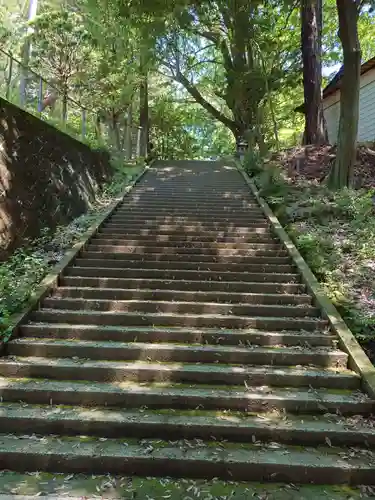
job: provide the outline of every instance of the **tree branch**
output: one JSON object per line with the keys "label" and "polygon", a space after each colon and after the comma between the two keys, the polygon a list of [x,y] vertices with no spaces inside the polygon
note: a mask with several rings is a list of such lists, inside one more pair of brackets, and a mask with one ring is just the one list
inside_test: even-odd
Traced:
{"label": "tree branch", "polygon": [[234,121],[230,119],[225,115],[213,106],[206,100],[195,86],[180,72],[175,77],[176,81],[183,85],[186,90],[195,100],[198,103],[207,111],[219,121],[229,128],[234,134],[236,130],[236,125]]}
{"label": "tree branch", "polygon": [[193,64],[187,68],[190,71],[194,68],[203,64],[214,64],[218,65],[223,64],[219,61],[214,59],[207,59],[209,60],[205,60],[199,61]]}

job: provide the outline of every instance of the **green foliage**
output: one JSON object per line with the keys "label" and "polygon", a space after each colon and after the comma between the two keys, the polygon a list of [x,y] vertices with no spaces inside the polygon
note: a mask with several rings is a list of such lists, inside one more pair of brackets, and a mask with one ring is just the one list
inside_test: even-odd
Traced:
{"label": "green foliage", "polygon": [[225,126],[212,119],[205,110],[182,99],[178,101],[170,99],[170,94],[173,90],[170,85],[166,85],[165,79],[157,78],[151,78],[151,91],[153,95],[151,113],[151,140],[154,146],[154,150],[157,156],[162,159],[206,158],[220,156],[232,153],[234,148],[233,137]]}
{"label": "green foliage", "polygon": [[12,313],[16,313],[29,300],[30,296],[36,285],[43,277],[49,265],[40,253],[36,252],[32,247],[29,249],[22,249],[15,252],[11,258],[0,266],[0,334],[3,330],[6,336]]}
{"label": "green foliage", "polygon": [[288,179],[278,167],[274,166],[268,171],[257,175],[256,182],[262,194],[268,201],[315,275],[323,284],[329,296],[360,341],[365,343],[370,339],[375,339],[375,320],[370,305],[375,298],[371,294],[373,287],[373,275],[372,264],[375,260],[375,224],[373,200],[374,191],[344,189],[336,192],[329,191],[327,187],[312,182],[300,181],[295,183]]}
{"label": "green foliage", "polygon": [[38,239],[31,241],[22,248],[14,252],[11,257],[0,265],[0,338],[7,339],[11,332],[14,315],[24,309],[29,302],[37,286],[51,267],[63,257],[64,251],[70,248],[92,224],[96,222],[111,202],[123,193],[125,187],[140,170],[140,167],[132,165],[125,165],[119,161],[113,164],[115,171],[112,181],[103,187],[102,192],[98,194],[96,203],[87,213],[79,217],[66,226],[58,227],[53,235],[46,230]]}
{"label": "green foliage", "polygon": [[63,92],[68,92],[78,80],[79,75],[89,67],[91,60],[92,47],[89,42],[89,34],[82,16],[78,13],[68,9],[47,9],[37,16],[32,24],[33,30],[31,35],[32,49],[32,64],[36,70],[58,86]]}
{"label": "green foliage", "polygon": [[[260,3],[256,0],[229,2],[225,0],[159,0],[152,2],[109,0],[77,0],[73,3],[50,0],[38,0],[38,15],[32,26],[34,32],[28,35],[32,44],[31,65],[46,77],[59,83],[62,93],[66,92],[108,123],[100,140],[116,149],[124,149],[124,120],[129,112],[129,124],[138,124],[140,112],[138,100],[140,85],[144,75],[148,76],[152,140],[158,153],[163,157],[205,157],[225,155],[234,149],[233,134],[257,130],[266,149],[271,150],[275,145],[274,123],[270,110],[272,102],[281,146],[286,147],[300,143],[304,117],[293,110],[303,101],[300,52],[300,20],[298,3],[282,0]],[[26,18],[28,3],[21,0],[9,0],[3,5],[0,0],[0,42],[20,56],[27,29]],[[341,47],[337,34],[338,23],[335,0],[328,0],[324,3],[323,66],[331,68],[342,60]],[[374,55],[375,14],[366,5],[359,19],[359,30],[364,60]],[[74,113],[68,117],[67,131],[80,135],[79,117]],[[56,114],[61,120],[62,108],[60,98],[56,105]],[[95,140],[95,130],[91,130],[89,140]]]}
{"label": "green foliage", "polygon": [[246,153],[244,158],[243,167],[246,173],[251,177],[256,176],[263,172],[264,168],[263,160],[260,154],[259,150],[253,149],[249,149]]}

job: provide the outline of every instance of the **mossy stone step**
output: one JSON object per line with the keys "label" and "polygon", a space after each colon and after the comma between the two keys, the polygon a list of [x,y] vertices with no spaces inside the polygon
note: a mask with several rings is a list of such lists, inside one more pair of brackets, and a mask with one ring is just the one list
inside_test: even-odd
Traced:
{"label": "mossy stone step", "polygon": [[116,326],[164,326],[223,328],[252,328],[282,330],[300,330],[315,331],[320,328],[325,328],[328,321],[316,318],[291,318],[284,316],[277,317],[257,316],[230,316],[214,314],[184,314],[162,313],[128,313],[105,311],[106,312],[90,311],[80,311],[57,309],[39,309],[31,314],[31,320],[39,322],[101,325]]}
{"label": "mossy stone step", "polygon": [[365,442],[372,448],[375,444],[375,435],[371,421],[355,417],[344,418],[334,414],[312,418],[304,415],[303,417],[290,414],[265,413],[253,414],[233,412],[214,412],[197,410],[192,412],[175,410],[171,412],[142,409],[125,410],[88,408],[82,407],[49,406],[2,403],[0,407],[0,427],[16,434],[33,433],[71,436],[78,435],[88,435],[107,438],[118,438],[122,437],[163,439],[168,440],[195,439],[249,443],[276,442],[305,445],[358,446]]}
{"label": "mossy stone step", "polygon": [[139,312],[189,314],[211,314],[237,316],[260,316],[267,315],[279,317],[318,317],[320,313],[319,309],[310,305],[301,304],[300,306],[284,304],[263,304],[259,303],[253,304],[239,303],[235,304],[225,303],[185,301],[172,300],[122,300],[100,299],[84,297],[75,297],[65,298],[53,296],[43,300],[42,305],[43,308],[89,311],[134,312]]}
{"label": "mossy stone step", "polygon": [[329,389],[317,389],[313,391],[293,388],[247,387],[234,387],[213,385],[171,384],[164,383],[140,384],[130,382],[118,382],[112,383],[42,380],[22,378],[0,378],[0,396],[4,402],[20,402],[35,404],[51,404],[74,405],[97,407],[111,407],[134,408],[146,407],[156,409],[181,409],[232,410],[252,412],[265,412],[276,409],[292,413],[319,414],[338,412],[343,415],[369,415],[374,412],[374,402],[358,391],[348,391]]}
{"label": "mossy stone step", "polygon": [[305,305],[310,306],[312,301],[311,296],[307,294],[281,294],[253,293],[209,292],[175,290],[129,289],[106,289],[91,287],[65,287],[61,286],[53,291],[52,298],[80,298],[100,300],[127,300],[132,301],[143,300],[152,301],[187,302],[211,302],[215,304],[227,304],[231,305],[245,303],[245,304],[272,305]]}
{"label": "mossy stone step", "polygon": [[296,482],[300,481],[318,484],[373,484],[375,469],[375,458],[371,452],[353,455],[344,449],[324,447],[314,448],[301,448],[284,445],[258,447],[255,445],[244,448],[238,445],[230,446],[226,444],[219,447],[215,442],[210,445],[186,441],[178,446],[174,446],[168,442],[145,440],[140,444],[130,440],[108,440],[104,442],[96,439],[46,437],[24,436],[20,439],[16,436],[0,435],[0,457],[4,468],[16,471],[83,472],[89,470],[94,474],[102,474],[107,472],[147,476],[151,475],[199,478],[218,478],[232,480],[281,481]]}
{"label": "mossy stone step", "polygon": [[[242,385],[261,386],[321,388],[352,389],[360,389],[360,378],[355,374],[347,370],[323,369],[319,367],[297,368],[278,366],[248,366],[221,364],[216,363],[212,364],[176,363],[172,361],[160,363],[145,360],[121,361],[107,361],[105,350],[92,359],[73,357],[58,358],[59,355],[68,355],[69,351],[57,351],[55,357],[42,357],[47,349],[40,349],[40,342],[36,339],[25,339],[24,343],[20,345],[13,341],[9,347],[9,358],[0,359],[0,375],[8,377],[26,377],[52,379],[110,382],[134,381],[139,382],[176,382],[200,384]],[[76,353],[75,342],[72,346],[72,353]]]}
{"label": "mossy stone step", "polygon": [[307,332],[303,331],[264,331],[257,329],[231,330],[217,329],[182,328],[144,327],[127,327],[84,325],[80,324],[75,325],[60,323],[30,323],[20,326],[20,330],[23,336],[41,338],[102,341],[103,338],[109,341],[136,342],[151,342],[155,344],[167,342],[190,344],[235,345],[244,346],[248,345],[271,346],[292,346],[311,347],[315,346],[326,347],[333,347],[337,342],[336,337],[328,332],[318,331]]}

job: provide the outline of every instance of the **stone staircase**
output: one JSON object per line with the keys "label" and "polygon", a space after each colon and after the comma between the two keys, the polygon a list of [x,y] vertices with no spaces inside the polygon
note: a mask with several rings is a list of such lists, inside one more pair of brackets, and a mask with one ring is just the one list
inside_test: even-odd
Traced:
{"label": "stone staircase", "polygon": [[375,434],[371,417],[375,404],[361,390],[360,376],[347,369],[347,355],[337,348],[337,341],[304,287],[290,257],[273,233],[270,225],[236,169],[210,162],[177,162],[153,167],[64,272],[58,286],[20,328],[21,336],[8,343],[6,357],[0,358],[0,433],[0,467],[19,472],[32,471],[165,477],[328,484],[375,484]]}

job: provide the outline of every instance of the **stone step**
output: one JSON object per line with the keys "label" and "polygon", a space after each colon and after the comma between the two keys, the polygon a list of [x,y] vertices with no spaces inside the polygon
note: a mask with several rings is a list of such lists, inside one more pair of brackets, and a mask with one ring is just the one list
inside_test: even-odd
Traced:
{"label": "stone step", "polygon": [[180,302],[175,299],[174,301],[140,300],[118,300],[79,298],[69,298],[51,297],[43,300],[42,305],[43,308],[62,309],[73,311],[94,311],[127,312],[139,312],[189,314],[210,314],[240,316],[260,316],[295,317],[315,317],[320,316],[320,312],[318,308],[306,305],[281,305],[275,304],[269,305],[254,303],[256,304],[237,303],[239,304],[207,302]]}
{"label": "stone step", "polygon": [[[58,473],[51,478],[51,474],[41,471],[34,473],[20,473],[9,471],[2,471],[0,478],[0,500],[35,500],[35,491],[45,500],[60,500],[64,497],[70,500],[95,500],[102,498],[130,499],[139,497],[144,498],[179,500],[188,500],[194,491],[195,498],[216,499],[244,500],[250,495],[265,499],[271,495],[272,500],[312,500],[342,500],[350,495],[351,500],[361,500],[371,497],[362,491],[370,491],[371,486],[326,485],[321,487],[307,484],[290,485],[290,484],[263,482],[226,481],[201,479],[182,479],[165,477],[161,478],[136,476],[76,474],[72,473]],[[33,481],[29,481],[31,474]],[[11,490],[12,496],[8,495]]]}
{"label": "stone step", "polygon": [[375,435],[371,421],[361,417],[339,417],[335,414],[322,415],[314,418],[306,416],[301,418],[292,414],[277,417],[277,414],[249,414],[237,412],[217,412],[201,411],[189,412],[177,411],[170,413],[159,411],[150,411],[146,409],[120,410],[95,409],[82,407],[68,408],[57,406],[47,406],[1,403],[0,424],[1,428],[16,434],[25,433],[72,436],[87,435],[106,438],[124,438],[128,437],[144,439],[151,438],[169,440],[194,439],[217,442],[223,440],[256,444],[261,447],[264,442],[274,442],[276,435],[278,443],[327,446],[327,441],[333,446],[363,446],[365,442],[371,447],[375,446]]}
{"label": "stone step", "polygon": [[265,273],[293,273],[295,267],[290,264],[265,264],[257,263],[253,264],[247,263],[201,263],[184,261],[180,262],[172,261],[151,261],[139,260],[131,261],[127,260],[103,258],[91,259],[83,257],[75,259],[74,264],[79,267],[118,268],[122,269],[127,268],[143,269],[178,270],[221,271],[242,272],[257,272],[261,271]]}
{"label": "stone step", "polygon": [[[0,376],[4,377],[19,378],[28,377],[60,380],[75,380],[109,382],[116,382],[134,381],[139,383],[148,382],[173,382],[182,383],[231,385],[242,386],[240,385],[283,387],[333,388],[340,389],[360,389],[360,378],[353,373],[343,369],[322,369],[315,367],[294,368],[281,366],[253,366],[245,367],[236,365],[220,364],[195,364],[167,361],[163,360],[163,364],[136,360],[132,362],[113,361],[98,359],[59,357],[42,357],[42,352],[49,356],[54,353],[45,348],[41,341],[36,339],[23,339],[24,343],[20,345],[16,343],[9,346],[9,357],[0,358]],[[59,350],[54,348],[56,355],[59,356]],[[29,344],[36,342],[35,349]],[[63,349],[61,354],[66,355],[67,351]],[[15,356],[14,351],[22,353]],[[104,355],[108,349],[104,348]],[[76,353],[73,347],[72,352]]]}
{"label": "stone step", "polygon": [[161,245],[152,247],[121,245],[100,244],[91,242],[87,246],[87,251],[114,253],[130,254],[137,253],[146,256],[153,254],[176,255],[190,255],[201,255],[214,257],[218,259],[223,258],[245,258],[251,256],[265,256],[269,255],[273,257],[280,256],[288,256],[287,252],[281,244],[253,244],[251,248],[245,249],[202,248],[186,248],[182,247],[178,248],[166,247]]}
{"label": "stone step", "polygon": [[[284,265],[292,263],[290,257],[286,256],[253,256],[251,255],[247,257],[216,257],[212,255],[201,255],[189,255],[189,262],[202,263],[206,264],[212,263],[230,265],[228,264],[241,265],[253,265],[257,264],[262,265],[269,264]],[[116,259],[124,261],[163,262],[186,262],[186,254],[150,254],[146,255],[133,253],[132,254],[124,253],[117,253],[95,252],[85,250],[80,252],[80,257],[90,259],[107,259],[112,260]]]}
{"label": "stone step", "polygon": [[177,206],[185,206],[197,208],[207,211],[218,209],[228,210],[247,209],[255,208],[259,210],[259,204],[254,200],[249,199],[239,200],[228,200],[212,201],[202,198],[197,200],[196,196],[189,198],[179,195],[171,196],[166,199],[162,196],[146,196],[144,195],[138,199],[136,197],[128,199],[128,201],[124,201],[118,209],[124,209],[136,207],[165,208],[173,208]]}
{"label": "stone step", "polygon": [[247,231],[225,230],[204,230],[204,228],[199,229],[192,226],[190,230],[186,232],[183,228],[165,229],[160,229],[157,227],[146,228],[129,224],[112,222],[108,222],[99,229],[98,234],[117,233],[122,234],[133,235],[134,238],[141,236],[147,236],[178,237],[197,238],[201,236],[204,238],[210,238],[215,239],[219,237],[241,238],[245,238],[249,235],[258,234],[267,234],[272,231],[269,225],[250,225]]}
{"label": "stone step", "polygon": [[[36,473],[4,471],[0,477],[0,500],[35,500],[35,490],[46,500],[61,500],[63,494],[71,500],[82,500],[82,494],[85,500],[97,500],[101,494],[106,498],[127,499],[139,496],[159,499],[167,497],[172,500],[190,499],[192,490],[197,498],[207,498],[211,499],[228,498],[232,500],[243,500],[249,494],[256,495],[260,498],[265,498],[272,493],[272,500],[284,500],[286,495],[289,500],[311,499],[318,500],[341,500],[350,494],[351,500],[360,500],[371,497],[361,492],[373,490],[372,486],[325,485],[320,487],[315,485],[303,484],[297,486],[283,483],[233,481],[200,479],[161,477],[124,476],[107,474],[99,475],[64,473],[56,474],[51,480],[51,474],[39,471]],[[35,483],[30,484],[30,474],[36,477]],[[12,491],[12,496],[8,495],[9,491]]]}
{"label": "stone step", "polygon": [[220,232],[227,234],[246,234],[254,228],[270,227],[268,220],[261,220],[249,221],[243,226],[224,223],[214,222],[210,224],[203,224],[199,222],[192,224],[177,225],[168,223],[162,223],[154,222],[151,218],[148,222],[142,221],[138,223],[123,217],[119,218],[113,216],[108,219],[108,224],[119,226],[128,230],[138,231],[145,230],[145,231],[152,230],[158,232],[156,233],[181,231],[184,233],[188,233],[213,232],[215,233]]}
{"label": "stone step", "polygon": [[249,412],[267,412],[276,410],[302,414],[320,414],[335,413],[343,415],[359,415],[370,416],[374,411],[374,402],[361,392],[344,390],[326,389],[270,388],[272,387],[235,386],[223,387],[215,385],[171,384],[166,383],[138,384],[130,381],[109,383],[36,379],[12,378],[0,378],[0,396],[3,402],[20,402],[28,404],[53,404],[86,406],[97,408],[101,407],[142,408],[156,409],[217,410]]}
{"label": "stone step", "polygon": [[183,345],[168,343],[159,343],[155,344],[136,342],[131,343],[103,341],[99,342],[85,341],[74,341],[54,339],[33,339],[23,338],[14,340],[7,345],[7,354],[26,357],[82,358],[111,361],[118,361],[127,360],[192,363],[225,363],[239,365],[245,364],[289,366],[308,365],[338,368],[346,368],[348,356],[343,351],[324,347],[305,348],[299,347],[246,347],[214,345]]}
{"label": "stone step", "polygon": [[264,304],[311,305],[312,298],[306,294],[266,294],[248,293],[206,292],[174,290],[120,289],[104,289],[92,287],[59,287],[53,293],[53,298],[80,298],[102,300],[136,300],[182,302],[208,302],[232,304],[242,303],[264,305]]}
{"label": "stone step", "polygon": [[193,215],[197,215],[202,214],[202,212],[212,215],[221,215],[225,217],[228,214],[243,216],[254,214],[264,217],[264,214],[262,210],[259,206],[255,206],[247,208],[234,208],[230,206],[218,205],[219,204],[214,205],[208,210],[206,210],[198,204],[189,204],[182,201],[169,206],[163,204],[155,205],[151,203],[147,204],[142,203],[135,206],[128,206],[124,205],[116,210],[115,214],[125,215],[132,213],[143,213],[157,215],[180,213],[180,212]]}
{"label": "stone step", "polygon": [[64,276],[97,277],[133,279],[139,278],[152,279],[162,278],[165,280],[180,280],[203,281],[224,281],[228,282],[232,281],[253,282],[282,283],[299,283],[300,279],[299,275],[295,273],[278,273],[274,272],[270,273],[260,272],[237,272],[223,271],[223,272],[191,270],[171,269],[144,269],[120,268],[98,267],[80,267],[78,264],[67,268],[64,272]]}
{"label": "stone step", "polygon": [[137,187],[136,191],[133,191],[132,197],[145,197],[147,195],[164,199],[174,196],[179,198],[190,199],[188,198],[207,200],[216,198],[220,202],[224,202],[229,200],[246,199],[255,201],[255,198],[249,190],[244,186],[243,179],[233,182],[228,179],[222,182],[216,177],[205,183],[200,178],[199,183],[179,183],[177,179],[173,179],[173,181],[168,182],[168,186],[164,183],[150,184],[146,179]]}
{"label": "stone step", "polygon": [[96,238],[100,239],[117,240],[125,240],[141,242],[147,242],[151,240],[155,242],[172,242],[177,244],[186,243],[194,243],[196,242],[201,244],[206,243],[244,243],[273,241],[274,236],[270,230],[258,229],[251,234],[233,237],[229,236],[220,236],[216,235],[210,236],[198,235],[194,236],[181,233],[180,235],[165,235],[161,234],[147,235],[143,235],[135,233],[130,233],[127,231],[122,229],[114,231],[111,227],[101,229],[96,235]]}
{"label": "stone step", "polygon": [[279,241],[271,235],[254,235],[254,237],[249,237],[248,241],[240,239],[235,239],[232,241],[226,241],[218,239],[210,241],[206,240],[194,240],[190,241],[187,239],[171,240],[160,237],[135,237],[135,239],[129,238],[126,234],[122,236],[116,235],[112,235],[112,236],[101,233],[97,233],[90,241],[95,244],[101,245],[105,244],[114,245],[123,245],[153,247],[159,245],[164,247],[181,248],[198,248],[202,249],[207,248],[212,248],[245,249],[250,248],[255,244],[273,244]]}
{"label": "stone step", "polygon": [[0,457],[4,468],[22,472],[40,470],[51,472],[84,472],[88,470],[93,474],[106,474],[109,470],[113,473],[147,476],[191,477],[196,478],[220,478],[229,480],[282,481],[295,483],[300,481],[317,484],[373,484],[375,471],[374,457],[368,450],[364,449],[353,457],[346,448],[333,449],[327,446],[302,448],[289,445],[272,444],[260,446],[247,444],[247,448],[228,443],[218,446],[215,442],[209,443],[184,442],[173,446],[169,441],[145,440],[140,444],[135,440],[127,439],[126,446],[122,440],[113,440],[101,441],[77,437],[63,440],[57,437],[19,436],[0,435]]}
{"label": "stone step", "polygon": [[156,344],[165,342],[193,344],[233,345],[248,346],[256,345],[265,346],[292,346],[311,347],[315,346],[330,347],[335,345],[336,337],[328,332],[320,331],[310,332],[302,331],[296,332],[284,331],[280,332],[274,331],[263,331],[254,329],[242,330],[220,330],[188,328],[190,329],[172,328],[101,327],[88,325],[51,324],[45,323],[30,323],[20,326],[22,337],[48,338],[59,338],[63,339],[100,341],[104,339],[117,342],[151,342]]}
{"label": "stone step", "polygon": [[233,204],[206,204],[194,202],[189,202],[185,200],[175,201],[171,203],[163,202],[161,199],[158,203],[149,199],[144,201],[138,201],[131,203],[124,204],[115,212],[122,214],[141,211],[158,213],[172,213],[183,212],[195,214],[202,212],[217,214],[242,214],[253,213],[261,215],[264,215],[259,205],[253,204],[245,205],[241,203]]}
{"label": "stone step", "polygon": [[111,312],[59,310],[57,309],[39,309],[31,314],[31,319],[35,321],[55,323],[90,324],[113,326],[166,326],[222,328],[256,328],[268,330],[301,330],[314,331],[320,328],[326,328],[328,321],[316,318],[263,317],[225,316],[226,315],[204,314],[142,313],[127,313]]}
{"label": "stone step", "polygon": [[151,219],[153,223],[166,224],[185,224],[189,225],[202,224],[224,224],[227,226],[245,226],[251,222],[266,221],[264,215],[254,213],[242,214],[224,214],[212,213],[206,214],[201,212],[193,213],[188,213],[184,210],[174,213],[162,213],[146,212],[139,210],[141,211],[135,212],[122,213],[115,217],[124,221],[126,221],[141,224],[147,224]]}
{"label": "stone step", "polygon": [[144,200],[135,201],[131,204],[124,203],[114,212],[117,214],[125,214],[131,212],[143,212],[157,213],[176,212],[185,210],[189,213],[195,214],[204,212],[208,214],[238,213],[240,214],[249,213],[253,213],[265,216],[260,206],[254,203],[249,202],[249,206],[245,206],[241,203],[235,203],[234,206],[229,202],[214,203],[210,205],[205,205],[196,200],[186,200],[182,195],[180,200],[169,203],[166,200],[164,204],[161,198],[159,203],[149,198]]}
{"label": "stone step", "polygon": [[174,209],[164,210],[160,209],[156,211],[150,209],[144,210],[140,207],[132,209],[118,209],[113,216],[119,217],[130,218],[151,219],[155,220],[167,218],[185,219],[197,219],[198,222],[208,220],[215,222],[221,219],[224,222],[230,220],[234,222],[234,223],[242,220],[243,222],[248,219],[258,219],[267,220],[261,209],[244,210],[240,213],[221,210],[212,211],[212,210],[205,212],[198,208],[194,209],[188,209],[182,206],[179,210]]}
{"label": "stone step", "polygon": [[206,227],[205,225],[198,223],[194,225],[178,226],[171,224],[153,224],[152,219],[146,222],[143,227],[139,224],[130,220],[126,221],[119,218],[116,221],[116,216],[111,216],[104,224],[101,228],[114,228],[122,231],[125,226],[126,231],[132,232],[131,229],[138,234],[151,234],[163,234],[177,234],[203,236],[245,236],[251,233],[272,231],[273,229],[268,220],[259,220],[245,226],[232,226],[227,224],[223,225],[216,224]]}
{"label": "stone step", "polygon": [[117,278],[101,277],[103,278],[94,277],[62,276],[59,283],[63,286],[90,287],[132,289],[152,289],[192,291],[215,291],[235,293],[246,293],[250,292],[255,293],[304,293],[306,288],[303,284],[295,283],[273,283],[221,281],[205,281],[157,279],[143,279],[139,278],[135,279]]}

